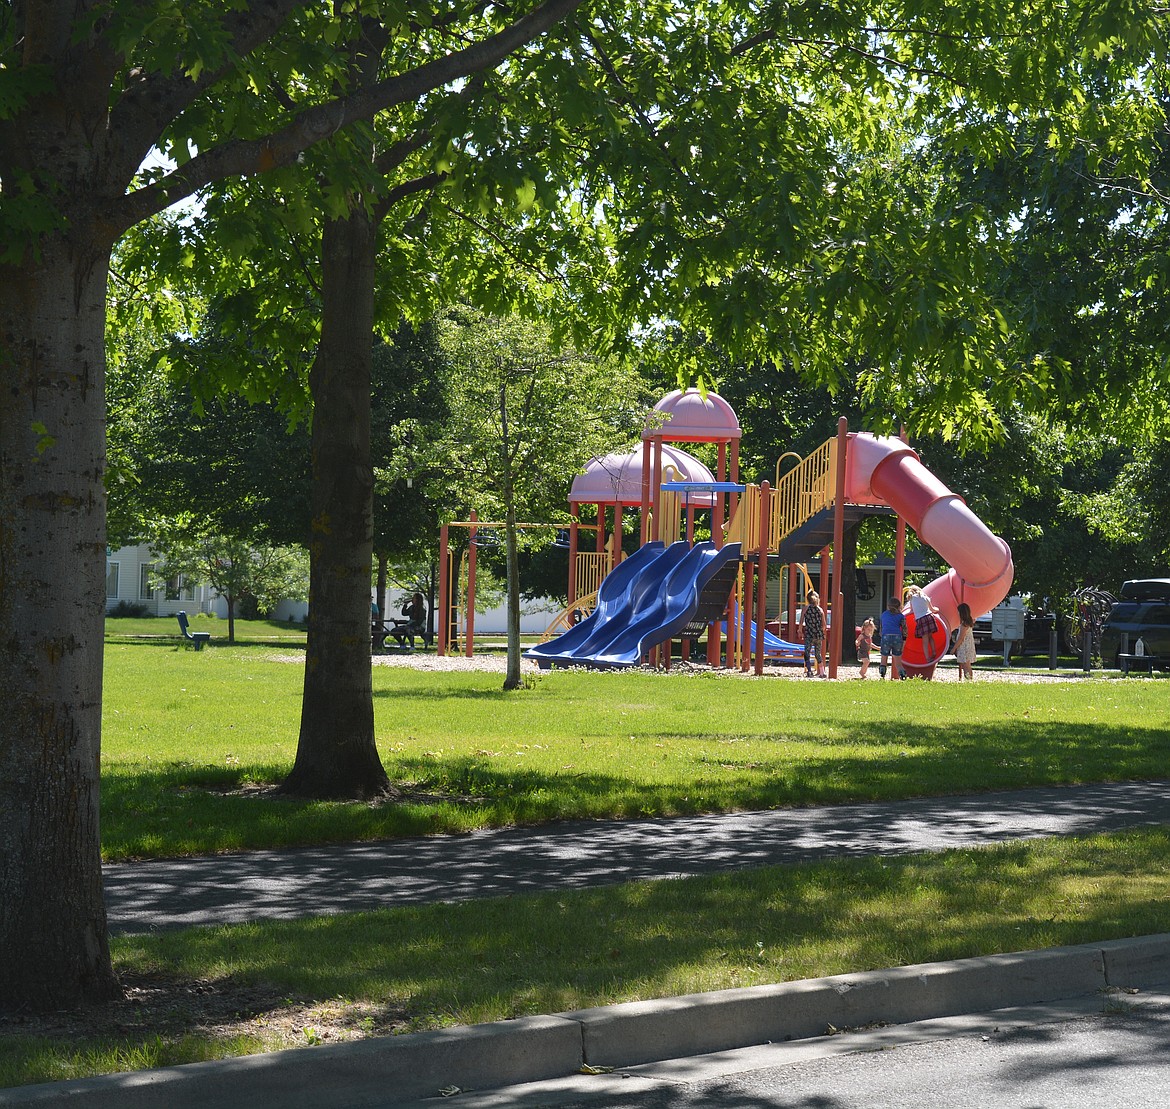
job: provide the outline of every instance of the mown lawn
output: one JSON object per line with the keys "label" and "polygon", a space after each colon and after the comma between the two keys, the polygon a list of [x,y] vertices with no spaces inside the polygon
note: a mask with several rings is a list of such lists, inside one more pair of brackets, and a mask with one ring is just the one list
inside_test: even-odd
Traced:
{"label": "mown lawn", "polygon": [[[71,1023],[59,1016],[48,1028],[0,1022],[0,1086],[56,1080],[497,1019],[932,961],[1165,932],[1170,911],[1170,830],[1146,828],[1085,838],[1042,840],[944,853],[760,868],[729,875],[658,881],[293,921],[204,928],[149,936],[115,937],[112,946],[116,968],[128,983],[147,986],[142,1004],[122,1005],[115,1014],[89,1013]],[[214,1020],[199,1005],[219,1000]]]}
{"label": "mown lawn", "polygon": [[271,796],[294,759],[300,708],[303,656],[294,648],[212,646],[199,653],[138,641],[107,646],[103,746],[103,844],[107,860],[444,832],[568,818],[637,817],[945,794],[1052,784],[1162,777],[1170,764],[1170,685],[1161,680],[1081,680],[1053,683],[798,682],[698,674],[551,672],[537,678],[532,688],[504,694],[499,674],[373,668],[376,735],[390,778],[407,792],[400,804],[308,803]]}
{"label": "mown lawn", "polygon": [[[524,690],[503,694],[499,675],[374,668],[376,728],[381,757],[406,799],[380,805],[303,803],[270,796],[295,755],[303,662],[299,645],[212,646],[197,654],[165,641],[114,637],[107,647],[102,827],[106,856],[115,859],[426,833],[565,817],[640,816],[957,793],[1035,785],[1165,777],[1170,753],[1170,686],[1160,680],[1004,684],[807,682],[697,675],[549,673]],[[0,1023],[0,1086],[138,1069],[300,1045],[904,964],[1144,934],[1170,927],[1170,830],[1151,829],[886,859],[846,860],[613,887],[113,939],[115,966],[142,996],[116,1010],[38,1023]]]}

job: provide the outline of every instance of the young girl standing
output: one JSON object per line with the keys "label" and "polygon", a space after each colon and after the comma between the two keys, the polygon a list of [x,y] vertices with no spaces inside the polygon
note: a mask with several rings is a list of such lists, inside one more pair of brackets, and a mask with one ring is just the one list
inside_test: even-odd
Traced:
{"label": "young girl standing", "polygon": [[869,667],[875,627],[874,621],[870,618],[866,618],[863,622],[860,633],[856,639],[857,658],[860,665],[860,678],[866,678]]}
{"label": "young girl standing", "polygon": [[823,646],[826,628],[825,612],[820,605],[820,595],[814,590],[809,590],[806,596],[806,603],[801,618],[804,642],[804,657],[806,676],[813,677],[812,663],[815,657],[817,677],[825,678]]}
{"label": "young girl standing", "polygon": [[976,656],[976,651],[973,630],[973,619],[969,605],[965,603],[958,604],[959,623],[958,636],[955,643],[954,652],[958,664],[959,680],[966,678],[973,681],[973,672],[972,665]]}

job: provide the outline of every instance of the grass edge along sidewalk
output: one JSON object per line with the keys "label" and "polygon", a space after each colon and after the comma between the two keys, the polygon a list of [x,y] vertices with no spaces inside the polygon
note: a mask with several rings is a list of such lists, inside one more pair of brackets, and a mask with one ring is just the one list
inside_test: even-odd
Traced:
{"label": "grass edge along sidewalk", "polygon": [[898,968],[516,1020],[390,1039],[171,1068],[146,1075],[116,1076],[0,1093],[0,1105],[56,1104],[63,1095],[83,1109],[150,1109],[247,1104],[254,1109],[316,1107],[326,1089],[337,1104],[384,1104],[566,1077],[590,1068],[597,1076],[596,1087],[616,1081],[596,1072],[768,1043],[803,1039],[881,1022],[896,1024],[1097,996],[1097,1011],[1123,1011],[1142,988],[1166,983],[1170,957],[1170,934]]}
{"label": "grass edge along sidewalk", "polygon": [[[165,1038],[155,1033],[148,1013],[135,1013],[139,1029],[113,1036],[102,1013],[87,1035],[37,1038],[14,1024],[0,1041],[0,1068],[8,1084],[144,1068],[288,1046],[327,1043],[333,1034],[360,1036],[367,1020],[375,1033],[410,1032],[865,971],[885,967],[1152,934],[1165,930],[1170,893],[1170,829],[1159,826],[1078,838],[1042,839],[931,854],[769,867],[706,878],[677,879],[308,919],[115,938],[118,972],[185,985],[209,997],[266,983],[270,1004],[224,1025],[217,1037],[194,1022],[189,1031]],[[292,1038],[264,1037],[283,1027]]]}

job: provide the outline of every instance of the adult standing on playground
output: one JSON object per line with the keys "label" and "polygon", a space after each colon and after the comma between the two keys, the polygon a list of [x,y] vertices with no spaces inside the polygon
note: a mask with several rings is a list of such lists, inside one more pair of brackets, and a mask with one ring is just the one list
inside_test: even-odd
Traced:
{"label": "adult standing on playground", "polygon": [[824,657],[823,648],[826,624],[825,613],[821,607],[819,594],[814,590],[809,590],[806,597],[806,603],[801,618],[804,643],[804,659],[806,676],[812,677],[812,660],[815,654],[817,665],[817,677],[825,678]]}
{"label": "adult standing on playground", "polygon": [[903,649],[907,634],[907,624],[897,597],[892,596],[888,599],[886,609],[880,616],[881,640],[881,651],[879,667],[879,678],[885,678],[888,661],[891,671],[890,680],[904,679],[906,675],[902,660]]}

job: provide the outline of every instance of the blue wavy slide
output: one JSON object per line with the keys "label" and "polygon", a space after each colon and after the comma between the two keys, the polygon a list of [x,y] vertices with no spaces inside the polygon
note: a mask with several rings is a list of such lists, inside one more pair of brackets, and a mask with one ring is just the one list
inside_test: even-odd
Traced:
{"label": "blue wavy slide", "polygon": [[[765,629],[763,639],[765,657],[778,659],[783,662],[798,662],[803,664],[803,645],[785,640]],[[736,628],[742,630],[742,624],[740,620],[737,606],[733,604],[732,608],[733,624]],[[757,626],[754,620],[750,621],[749,634],[753,651],[757,632]],[[727,632],[727,621],[722,621],[721,630],[725,636]]]}
{"label": "blue wavy slide", "polygon": [[550,642],[530,649],[525,655],[543,667],[557,664],[565,666],[622,667],[636,666],[645,653],[681,631],[696,613],[704,587],[721,567],[740,558],[740,544],[729,544],[721,549],[707,542],[691,548],[683,541],[665,547],[659,542],[646,544],[607,575],[599,591],[597,608],[586,620]]}

